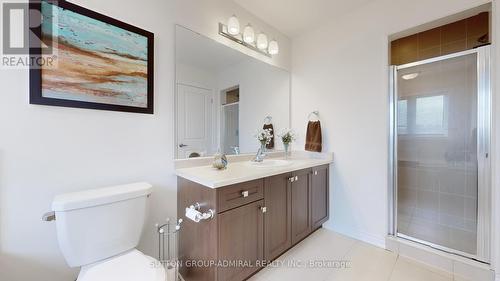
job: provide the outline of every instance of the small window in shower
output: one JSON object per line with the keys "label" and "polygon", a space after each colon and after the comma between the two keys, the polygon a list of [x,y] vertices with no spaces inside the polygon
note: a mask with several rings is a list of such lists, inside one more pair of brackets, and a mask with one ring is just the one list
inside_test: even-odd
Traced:
{"label": "small window in shower", "polygon": [[447,108],[446,95],[433,95],[431,96],[413,96],[407,97],[398,101],[398,133],[402,135],[446,135],[448,132]]}
{"label": "small window in shower", "polygon": [[447,124],[445,106],[445,95],[436,95],[438,96],[420,97],[416,98],[416,109],[415,134],[447,134]]}

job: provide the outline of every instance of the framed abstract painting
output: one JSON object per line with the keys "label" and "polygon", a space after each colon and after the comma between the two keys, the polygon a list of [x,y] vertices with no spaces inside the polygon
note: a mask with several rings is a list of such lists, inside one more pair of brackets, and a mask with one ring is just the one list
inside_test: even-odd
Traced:
{"label": "framed abstract painting", "polygon": [[[30,2],[31,8],[39,11],[38,19],[36,14],[30,17],[30,26],[38,26],[30,30],[39,40],[39,48],[31,48],[31,57],[46,56],[42,47],[49,46],[54,58],[54,66],[30,67],[30,104],[36,104],[153,114],[154,93],[154,34],[139,28],[79,6],[65,1],[42,1]],[[41,25],[31,24],[36,20],[41,21]]]}

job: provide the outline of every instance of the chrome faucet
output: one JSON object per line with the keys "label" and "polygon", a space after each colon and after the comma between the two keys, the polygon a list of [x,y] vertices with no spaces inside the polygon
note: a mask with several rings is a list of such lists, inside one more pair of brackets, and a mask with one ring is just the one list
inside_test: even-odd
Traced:
{"label": "chrome faucet", "polygon": [[258,162],[262,162],[266,156],[266,155],[262,149],[263,148],[259,148],[253,160],[251,161]]}
{"label": "chrome faucet", "polygon": [[240,150],[239,146],[233,146],[231,147],[233,150],[235,155],[239,155],[240,154]]}

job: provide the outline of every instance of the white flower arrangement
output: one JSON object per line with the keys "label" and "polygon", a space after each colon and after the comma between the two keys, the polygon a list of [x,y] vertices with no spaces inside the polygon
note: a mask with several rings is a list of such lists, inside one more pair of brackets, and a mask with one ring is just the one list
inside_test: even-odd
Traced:
{"label": "white flower arrangement", "polygon": [[291,143],[296,140],[296,136],[295,132],[291,129],[287,128],[284,128],[278,136],[280,137],[283,143],[283,144],[287,145]]}
{"label": "white flower arrangement", "polygon": [[272,133],[272,129],[263,129],[259,131],[258,131],[256,135],[255,136],[257,140],[262,144],[260,145],[266,145],[270,143],[272,139],[273,135]]}

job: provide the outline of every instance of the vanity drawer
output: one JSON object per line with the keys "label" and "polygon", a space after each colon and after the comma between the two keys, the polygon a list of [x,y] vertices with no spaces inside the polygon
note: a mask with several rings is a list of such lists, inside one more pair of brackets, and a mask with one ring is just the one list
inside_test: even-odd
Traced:
{"label": "vanity drawer", "polygon": [[263,186],[264,180],[262,179],[241,183],[220,188],[217,190],[218,206],[218,213],[234,208],[262,199],[264,196],[264,188]]}

